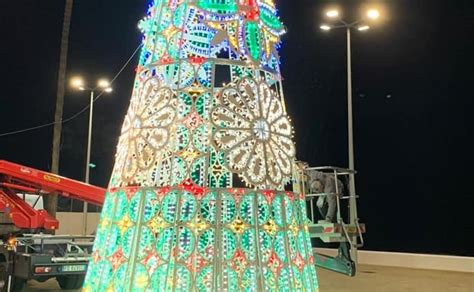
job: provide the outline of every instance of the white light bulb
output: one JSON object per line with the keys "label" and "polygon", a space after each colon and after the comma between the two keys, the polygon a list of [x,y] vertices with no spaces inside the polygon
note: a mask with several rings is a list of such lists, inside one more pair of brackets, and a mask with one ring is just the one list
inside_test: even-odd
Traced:
{"label": "white light bulb", "polygon": [[321,24],[320,29],[327,31],[328,31],[332,28],[328,25],[322,25]]}
{"label": "white light bulb", "polygon": [[100,79],[97,84],[98,84],[98,87],[105,89],[111,86],[110,85],[110,84],[108,80],[104,79]]}
{"label": "white light bulb", "polygon": [[367,11],[367,15],[368,17],[369,18],[374,20],[379,18],[380,14],[381,13],[377,10],[375,9],[371,9]]}
{"label": "white light bulb", "polygon": [[339,12],[336,10],[330,10],[326,12],[326,16],[331,18],[335,18],[339,16]]}

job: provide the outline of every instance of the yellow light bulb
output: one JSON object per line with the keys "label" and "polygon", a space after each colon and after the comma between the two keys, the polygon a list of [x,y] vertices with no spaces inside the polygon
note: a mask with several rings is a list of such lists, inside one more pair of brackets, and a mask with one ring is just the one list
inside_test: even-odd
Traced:
{"label": "yellow light bulb", "polygon": [[326,16],[330,18],[335,18],[339,16],[339,11],[335,10],[330,10],[326,12]]}
{"label": "yellow light bulb", "polygon": [[378,10],[374,9],[371,9],[367,11],[367,17],[373,20],[378,19],[380,16],[380,12]]}

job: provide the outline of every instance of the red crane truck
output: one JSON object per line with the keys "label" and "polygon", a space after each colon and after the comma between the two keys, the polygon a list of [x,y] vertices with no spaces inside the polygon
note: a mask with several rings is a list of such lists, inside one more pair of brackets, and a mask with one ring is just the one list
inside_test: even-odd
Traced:
{"label": "red crane truck", "polygon": [[[45,281],[55,276],[62,289],[77,289],[82,286],[91,252],[94,238],[93,236],[65,236],[45,234],[44,232],[58,229],[60,223],[44,210],[36,210],[35,206],[41,197],[53,193],[101,206],[104,200],[105,189],[28,167],[5,161],[0,161],[0,291],[4,292],[13,291],[20,291],[28,280],[33,279],[40,281]],[[24,200],[27,195],[36,195],[36,201],[28,203]]]}

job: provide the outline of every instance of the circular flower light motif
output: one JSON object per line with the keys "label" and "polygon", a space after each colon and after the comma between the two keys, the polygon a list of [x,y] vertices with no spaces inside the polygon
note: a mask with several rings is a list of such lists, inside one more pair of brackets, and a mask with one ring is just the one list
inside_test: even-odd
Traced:
{"label": "circular flower light motif", "polygon": [[145,81],[142,86],[138,91],[136,97],[132,101],[128,114],[126,115],[119,143],[117,155],[117,171],[121,173],[122,186],[137,180],[137,176],[146,176],[148,171],[154,166],[157,157],[163,150],[167,144],[170,136],[169,127],[174,121],[176,114],[176,106],[173,91],[169,88],[160,86],[159,80],[154,76]]}
{"label": "circular flower light motif", "polygon": [[292,127],[277,94],[271,90],[264,80],[255,80],[251,78],[243,78],[237,84],[233,83],[223,88],[220,94],[220,104],[215,107],[212,112],[212,122],[217,129],[213,137],[214,142],[219,150],[225,153],[227,169],[241,175],[246,183],[262,188],[281,187],[286,180],[291,175],[292,165],[295,155],[295,147],[291,138],[292,134]]}

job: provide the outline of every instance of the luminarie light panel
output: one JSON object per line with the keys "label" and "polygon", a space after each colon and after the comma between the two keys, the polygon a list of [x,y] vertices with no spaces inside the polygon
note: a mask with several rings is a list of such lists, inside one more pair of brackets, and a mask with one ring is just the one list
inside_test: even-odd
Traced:
{"label": "luminarie light panel", "polygon": [[278,50],[281,36],[285,31],[272,0],[198,0],[194,1],[156,0],[149,4],[147,15],[139,24],[144,36],[134,89],[117,148],[116,160],[95,241],[94,251],[85,282],[85,291],[317,291],[318,285],[307,225],[305,199],[297,193],[285,191],[285,186],[291,181],[295,156],[292,125],[286,113],[280,75]]}

